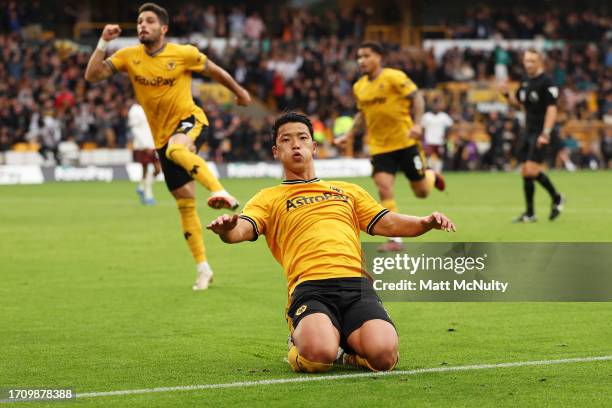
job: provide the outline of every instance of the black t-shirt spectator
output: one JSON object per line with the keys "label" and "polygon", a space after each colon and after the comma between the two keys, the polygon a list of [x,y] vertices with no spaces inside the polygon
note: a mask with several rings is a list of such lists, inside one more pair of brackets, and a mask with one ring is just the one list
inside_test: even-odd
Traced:
{"label": "black t-shirt spectator", "polygon": [[503,145],[503,137],[504,123],[503,119],[498,116],[489,119],[487,126],[487,132],[491,138],[491,149],[497,153],[502,151]]}

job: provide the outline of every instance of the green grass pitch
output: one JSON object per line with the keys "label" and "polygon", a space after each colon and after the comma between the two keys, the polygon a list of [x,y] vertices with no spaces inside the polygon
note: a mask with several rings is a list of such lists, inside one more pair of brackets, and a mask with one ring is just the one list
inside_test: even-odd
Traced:
{"label": "green grass pitch", "polygon": [[[175,204],[162,183],[155,184],[158,205],[149,209],[140,205],[131,182],[0,186],[0,387],[72,387],[78,392],[109,391],[301,377],[292,373],[285,362],[287,329],[284,317],[286,293],[284,276],[265,246],[265,240],[231,246],[205,232],[206,249],[217,278],[209,291],[197,293],[190,291],[196,272],[181,233]],[[612,361],[564,364],[342,379],[338,380],[88,398],[65,403],[17,403],[9,406],[191,407],[195,406],[444,406],[612,406]],[[386,303],[399,330],[401,358],[398,370],[612,355],[612,303]],[[612,241],[612,172],[551,173],[551,179],[567,197],[566,210],[555,223],[548,222],[549,198],[539,185],[536,191],[537,224],[516,226],[509,221],[523,210],[522,185],[518,174],[447,174],[448,190],[424,200],[414,198],[404,178],[397,179],[398,203],[402,212],[423,215],[435,210],[447,213],[459,226],[455,235],[435,231],[417,239],[424,241]],[[278,180],[225,180],[225,186],[244,202],[261,188],[276,184]],[[199,212],[204,225],[219,213],[205,207],[205,190],[199,188]],[[371,179],[363,178],[351,180],[375,193]],[[352,374],[355,370],[335,369],[330,374]]]}

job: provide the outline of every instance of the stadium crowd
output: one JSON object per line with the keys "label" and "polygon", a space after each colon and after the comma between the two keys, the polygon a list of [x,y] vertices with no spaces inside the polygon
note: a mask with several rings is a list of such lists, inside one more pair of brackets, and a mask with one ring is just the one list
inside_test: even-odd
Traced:
{"label": "stadium crowd", "polygon": [[541,10],[517,6],[506,8],[493,9],[487,5],[474,8],[467,8],[462,21],[458,23],[442,20],[437,22],[449,29],[451,37],[457,39],[488,39],[494,37],[513,39],[531,39],[539,36],[551,40],[584,41],[588,42],[603,38],[610,29],[612,22],[609,16],[600,14],[596,10],[587,8],[580,11],[562,12],[560,8],[548,8]]}
{"label": "stadium crowd", "polygon": [[[172,15],[171,34],[180,37],[196,31],[208,37],[224,37],[238,40],[238,46],[228,46],[220,55],[211,48],[203,50],[268,106],[271,112],[288,109],[301,109],[312,117],[320,139],[330,155],[337,154],[329,142],[335,131],[347,128],[337,124],[355,114],[351,84],[360,76],[356,60],[356,46],[363,40],[368,14],[366,10],[327,11],[322,19],[305,9],[249,10],[243,6],[221,7],[185,5]],[[90,51],[69,42],[27,40],[22,34],[33,12],[20,16],[14,2],[8,2],[0,36],[0,152],[20,143],[36,142],[45,156],[56,155],[61,142],[102,147],[123,147],[128,144],[127,111],[133,100],[127,77],[117,76],[102,84],[90,85],[82,78]],[[612,34],[610,20],[591,11],[570,14],[562,20],[558,14],[542,15],[492,13],[484,7],[468,14],[465,24],[452,26],[456,38],[488,38],[495,36],[526,38],[542,35],[552,39],[565,39],[591,42],[568,42],[559,48],[549,50],[547,68],[557,85],[562,88],[560,96],[561,122],[576,119],[597,119],[612,125]],[[420,88],[434,89],[447,82],[488,82],[496,78],[518,80],[522,75],[519,52],[498,48],[490,52],[455,48],[447,50],[441,58],[435,58],[433,50],[402,50],[388,45],[386,65],[404,70]],[[507,166],[512,157],[514,144],[519,134],[518,115],[511,111],[506,114],[482,114],[470,103],[450,104],[451,94],[442,88],[440,99],[456,125],[475,122],[484,125],[491,139],[491,149],[482,153],[468,134],[459,130],[448,143],[447,167],[458,169]],[[217,161],[246,161],[270,159],[268,133],[271,117],[258,121],[232,113],[207,100],[202,100],[212,128],[207,153]],[[557,144],[561,163],[571,168],[568,162],[593,167],[592,154],[605,166],[610,160],[610,130],[602,132],[599,148],[584,150],[569,134]],[[355,155],[364,155],[361,140],[356,140]]]}

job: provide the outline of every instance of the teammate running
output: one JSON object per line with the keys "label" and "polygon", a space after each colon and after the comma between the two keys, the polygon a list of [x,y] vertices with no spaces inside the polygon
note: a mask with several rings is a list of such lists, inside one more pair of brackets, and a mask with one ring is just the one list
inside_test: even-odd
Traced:
{"label": "teammate running", "polygon": [[[353,127],[342,137],[336,139],[335,144],[342,146],[353,140],[355,134],[366,128],[369,150],[373,167],[373,179],[378,189],[381,204],[391,211],[398,212],[394,192],[395,174],[401,170],[407,178],[416,197],[423,198],[427,197],[434,186],[442,192],[446,183],[441,175],[426,167],[426,159],[420,140],[422,136],[421,122],[425,106],[424,98],[414,83],[401,70],[382,67],[383,47],[375,42],[367,42],[360,45],[358,51],[358,63],[363,76],[354,84],[353,89],[359,111],[355,117]],[[401,237],[392,237],[387,244],[380,247],[380,251],[398,251],[402,249]]]}

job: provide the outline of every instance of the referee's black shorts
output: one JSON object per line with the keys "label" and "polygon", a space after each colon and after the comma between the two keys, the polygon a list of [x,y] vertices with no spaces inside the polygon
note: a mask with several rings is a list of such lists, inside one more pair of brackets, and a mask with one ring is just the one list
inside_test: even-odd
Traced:
{"label": "referee's black shorts", "polygon": [[426,163],[425,154],[420,143],[416,143],[415,145],[402,149],[380,154],[372,155],[371,160],[373,168],[373,174],[380,172],[388,173],[394,175],[401,170],[410,181],[419,181],[425,178]]}
{"label": "referee's black shorts", "polygon": [[[162,148],[157,149],[158,155],[162,170],[164,174],[165,182],[169,191],[179,188],[193,180],[190,174],[184,169],[170,160],[166,156],[166,151],[168,147],[168,142]],[[193,115],[180,121],[173,134],[183,133],[193,139],[197,153],[207,138],[208,126],[198,121]]]}
{"label": "referee's black shorts", "polygon": [[517,159],[522,163],[530,161],[542,164],[547,159],[549,152],[549,144],[538,146],[537,140],[541,133],[537,131],[526,131],[519,143],[517,154]]}
{"label": "referee's black shorts", "polygon": [[386,321],[394,325],[372,285],[371,281],[366,278],[337,278],[307,281],[303,282],[296,287],[291,295],[290,302],[286,317],[292,332],[303,318],[314,313],[322,313],[328,316],[340,334],[340,345],[347,353],[355,353],[347,344],[347,339],[351,333],[362,326],[366,321],[378,319]]}

